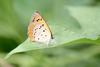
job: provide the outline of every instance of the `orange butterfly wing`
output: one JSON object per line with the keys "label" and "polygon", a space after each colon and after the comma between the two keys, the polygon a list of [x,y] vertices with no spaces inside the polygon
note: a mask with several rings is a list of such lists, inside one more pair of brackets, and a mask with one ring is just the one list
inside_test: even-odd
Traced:
{"label": "orange butterfly wing", "polygon": [[50,30],[50,29],[47,24],[44,20],[39,13],[40,12],[35,12],[30,23],[28,27],[28,36],[31,40],[32,41],[40,42],[44,42],[48,41],[53,38],[52,34]]}

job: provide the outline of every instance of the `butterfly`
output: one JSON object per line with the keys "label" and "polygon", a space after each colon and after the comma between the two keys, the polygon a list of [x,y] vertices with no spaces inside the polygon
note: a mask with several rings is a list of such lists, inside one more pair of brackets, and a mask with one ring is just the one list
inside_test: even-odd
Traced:
{"label": "butterfly", "polygon": [[47,44],[49,43],[52,38],[53,40],[53,37],[50,29],[48,25],[44,20],[43,18],[37,10],[33,15],[29,25],[28,28],[28,36],[32,42],[39,42]]}

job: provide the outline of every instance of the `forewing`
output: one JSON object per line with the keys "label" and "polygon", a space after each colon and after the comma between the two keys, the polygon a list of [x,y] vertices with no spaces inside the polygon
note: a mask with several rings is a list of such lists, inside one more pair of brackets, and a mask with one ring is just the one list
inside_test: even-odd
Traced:
{"label": "forewing", "polygon": [[33,41],[40,42],[47,43],[51,40],[52,36],[52,34],[50,30],[50,29],[47,24],[38,12],[35,12],[33,16],[30,24],[29,23],[28,31],[28,35],[32,42]]}

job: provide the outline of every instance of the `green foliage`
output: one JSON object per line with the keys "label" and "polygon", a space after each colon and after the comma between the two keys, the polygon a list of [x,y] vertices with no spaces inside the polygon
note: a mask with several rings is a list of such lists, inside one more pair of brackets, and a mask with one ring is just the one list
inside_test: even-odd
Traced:
{"label": "green foliage", "polygon": [[[62,5],[57,5],[57,7],[55,7],[55,8],[52,12],[54,11],[55,14],[53,15],[55,16],[54,19],[50,18],[52,19],[48,19],[50,20],[49,23],[51,23],[50,26],[54,37],[53,42],[52,42],[47,46],[44,44],[37,43],[31,42],[29,38],[15,49],[8,55],[8,57],[13,54],[18,52],[22,52],[32,50],[44,48],[48,48],[53,46],[57,46],[65,44],[68,45],[66,44],[75,40],[82,39],[82,38],[95,39],[93,40],[97,39],[100,32],[99,33],[100,29],[100,28],[98,28],[100,24],[100,20],[99,18],[100,14],[100,10],[99,7],[91,7],[75,6],[73,7],[65,5],[66,6]],[[61,7],[60,9],[58,8]]]}
{"label": "green foliage", "polygon": [[[21,52],[25,52],[33,50],[35,51],[28,53],[26,53],[30,55],[30,59],[26,54],[20,55],[17,56],[16,54],[11,58],[15,58],[8,61],[8,62],[15,63],[21,65],[20,67],[44,67],[68,67],[99,67],[100,65],[95,63],[99,63],[100,60],[95,59],[98,58],[96,57],[100,58],[99,53],[100,49],[99,48],[100,40],[99,35],[100,37],[100,27],[99,29],[100,22],[100,18],[99,20],[100,14],[100,9],[99,2],[98,2],[94,0],[52,0],[23,0],[14,0],[16,1],[11,0],[5,1],[6,0],[1,0],[0,3],[0,44],[5,44],[6,49],[7,51],[13,49],[6,57],[7,58],[11,56],[12,54]],[[48,23],[53,34],[54,38],[48,45],[48,46],[45,44],[35,42],[31,42],[29,38],[27,38],[27,27],[29,23],[30,19],[32,15],[35,10],[38,10],[41,14]],[[19,46],[14,49],[12,48],[19,44]],[[26,38],[26,39],[22,44],[21,42]],[[29,63],[25,60],[27,60],[32,63]],[[21,59],[21,61],[20,61],[16,59]],[[1,51],[3,50],[5,49],[1,49]],[[11,47],[8,46],[11,45]],[[58,60],[58,61],[56,60],[57,58]],[[2,43],[5,42],[7,43]],[[25,64],[27,65],[22,65]]]}

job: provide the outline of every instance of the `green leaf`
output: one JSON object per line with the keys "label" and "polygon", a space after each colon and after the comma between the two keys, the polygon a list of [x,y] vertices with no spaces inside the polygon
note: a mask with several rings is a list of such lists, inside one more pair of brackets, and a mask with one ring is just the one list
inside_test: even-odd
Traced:
{"label": "green leaf", "polygon": [[[4,1],[6,0],[1,0],[0,3],[0,37],[8,38],[12,38],[16,40],[20,40],[19,41],[23,38],[19,37],[19,33],[22,37],[23,36],[23,32],[22,28],[23,28],[21,25],[20,21],[17,19],[19,19],[15,11],[15,9],[14,11],[12,4],[13,6],[12,0]],[[16,16],[15,17],[15,15],[16,15]]]}
{"label": "green leaf", "polygon": [[27,40],[21,44],[9,53],[6,57],[7,58],[11,56],[11,55],[15,53],[28,51],[33,50],[47,48],[54,47],[65,44],[67,45],[67,43],[72,42],[76,40],[82,39],[84,38],[96,40],[99,37],[100,33],[100,27],[99,29],[100,25],[99,27],[100,23],[100,18],[99,20],[100,15],[100,11],[99,7],[78,7],[66,6],[61,10],[60,8],[59,12],[57,8],[55,11],[55,17],[52,21],[52,18],[49,22],[49,25],[53,34],[54,38],[48,45],[34,42],[31,42],[29,38],[25,39]]}
{"label": "green leaf", "polygon": [[[48,45],[32,42],[31,42],[29,38],[24,42],[21,44],[16,48],[9,53],[6,58],[7,58],[11,55],[15,53],[28,51],[31,50],[46,48],[57,46],[67,43],[80,39],[84,38],[93,39],[95,40],[98,36],[100,32],[100,27],[99,29],[100,22],[100,18],[99,20],[100,12],[99,14],[100,10],[99,7],[68,7],[69,13],[72,14],[68,17],[69,19],[70,18],[69,22],[68,20],[65,21],[64,19],[63,22],[58,22],[57,24],[57,22],[52,24],[51,26],[50,24],[50,27],[53,33],[54,38],[53,42],[52,42],[47,46]],[[69,23],[73,23],[72,24],[73,27],[71,28],[67,28],[67,27]],[[59,21],[64,18],[60,18],[62,19],[58,19]],[[65,15],[66,19],[67,17]],[[74,29],[76,28],[77,30]],[[53,20],[52,22],[54,22]]]}

